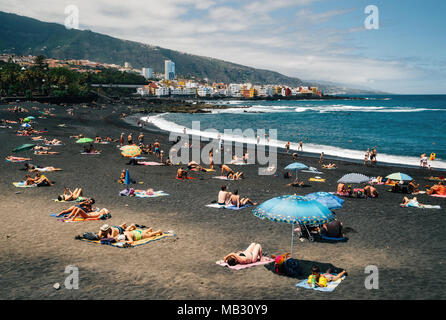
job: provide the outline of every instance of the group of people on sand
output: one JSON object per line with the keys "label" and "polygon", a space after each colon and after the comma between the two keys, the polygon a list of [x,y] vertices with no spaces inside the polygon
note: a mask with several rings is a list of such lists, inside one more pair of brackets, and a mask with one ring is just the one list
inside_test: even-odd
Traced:
{"label": "group of people on sand", "polygon": [[[63,216],[65,220],[70,220],[74,221],[76,218],[91,219],[107,219],[111,217],[110,211],[105,208],[98,210],[92,206],[96,201],[92,198],[86,199],[73,206],[69,207],[69,208],[58,213],[56,216],[59,217]],[[77,189],[78,194],[82,192]],[[65,197],[65,192],[63,196]],[[75,196],[73,193],[73,198]]]}
{"label": "group of people on sand", "polygon": [[240,171],[235,171],[225,164],[220,164],[219,166],[221,170],[221,176],[226,176],[227,179],[234,180],[238,180],[244,178],[244,172]]}
{"label": "group of people on sand", "polygon": [[253,205],[257,205],[257,203],[252,201],[252,200],[247,197],[241,197],[239,196],[237,188],[233,193],[228,191],[227,192],[227,187],[226,185],[222,185],[220,190],[218,194],[217,201],[218,205],[230,205],[235,206],[238,208],[242,207],[248,204]]}
{"label": "group of people on sand", "polygon": [[364,165],[368,165],[369,161],[372,166],[374,166],[375,165],[377,161],[376,156],[377,158],[377,152],[376,147],[373,147],[371,151],[370,148],[368,148],[365,154],[364,159]]}
{"label": "group of people on sand", "polygon": [[355,189],[350,185],[347,186],[343,183],[338,183],[337,190],[337,195],[345,196],[350,197],[361,197],[376,198],[380,195],[379,194],[378,190],[370,183],[368,183],[365,187],[361,188],[355,188]]}
{"label": "group of people on sand", "polygon": [[153,231],[153,228],[143,229],[138,229],[135,223],[128,226],[125,222],[124,224],[112,226],[105,224],[102,226],[97,234],[98,240],[107,239],[112,239],[117,242],[122,242],[130,244],[134,244],[135,241],[137,241],[161,235],[164,233],[160,230]]}
{"label": "group of people on sand", "polygon": [[37,172],[35,178],[31,177],[28,173],[25,177],[25,185],[28,186],[35,185],[39,187],[44,186],[53,186],[54,184],[53,182],[48,179],[45,175],[41,175],[40,172]]}

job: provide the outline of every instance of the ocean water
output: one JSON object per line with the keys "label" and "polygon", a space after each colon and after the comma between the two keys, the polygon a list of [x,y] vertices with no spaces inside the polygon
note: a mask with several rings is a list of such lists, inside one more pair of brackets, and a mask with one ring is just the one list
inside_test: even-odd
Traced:
{"label": "ocean water", "polygon": [[[436,153],[436,160],[428,162],[432,167],[446,169],[446,95],[391,95],[387,96],[361,96],[365,100],[316,100],[292,101],[288,100],[276,101],[218,101],[213,103],[230,105],[229,109],[215,110],[208,114],[162,114],[146,119],[162,129],[181,133],[184,127],[192,128],[192,121],[200,121],[200,132],[187,132],[215,138],[215,134],[202,132],[207,129],[215,129],[223,134],[225,129],[242,129],[264,130],[277,129],[277,139],[271,140],[268,144],[283,147],[287,141],[291,141],[291,149],[297,150],[299,140],[303,140],[303,151],[318,153],[352,159],[363,159],[366,149],[376,147],[378,154],[377,161],[409,165],[419,165],[420,153]],[[239,135],[222,135],[226,139],[255,143],[256,139],[248,140]],[[262,133],[260,143],[267,144]]]}

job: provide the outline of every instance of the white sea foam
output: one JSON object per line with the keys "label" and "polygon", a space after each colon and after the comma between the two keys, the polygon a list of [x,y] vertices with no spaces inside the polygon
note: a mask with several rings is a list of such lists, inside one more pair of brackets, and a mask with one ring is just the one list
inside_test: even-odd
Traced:
{"label": "white sea foam", "polygon": [[[304,143],[303,148],[305,152],[320,154],[322,151],[326,155],[349,159],[363,160],[364,158],[365,151],[341,148],[333,146],[321,145],[318,144]],[[164,118],[165,113],[154,116],[141,117],[141,120],[148,122],[165,131],[177,133],[183,133],[184,126],[179,125]],[[420,162],[420,157],[393,155],[378,153],[377,160],[380,162],[405,165],[419,166]],[[240,136],[226,135],[222,133],[221,136],[223,140],[253,144],[257,144],[256,139],[250,139]],[[187,127],[187,132],[188,134],[200,136],[213,139],[218,139],[218,134],[204,131],[195,131]],[[263,139],[261,139],[259,144],[274,146],[278,148],[284,148],[286,141],[276,140],[272,140],[268,143]],[[446,161],[438,159],[434,161],[428,161],[433,168],[446,169]],[[290,142],[290,150],[298,150],[298,142]]]}

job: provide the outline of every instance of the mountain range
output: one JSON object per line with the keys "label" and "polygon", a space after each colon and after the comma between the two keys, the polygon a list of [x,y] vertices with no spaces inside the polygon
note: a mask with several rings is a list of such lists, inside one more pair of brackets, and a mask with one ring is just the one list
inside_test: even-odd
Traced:
{"label": "mountain range", "polygon": [[135,68],[150,67],[156,72],[164,72],[164,60],[171,60],[175,62],[177,74],[188,78],[207,79],[212,82],[238,83],[249,82],[256,84],[280,84],[292,86],[311,85],[318,86],[327,93],[355,94],[366,93],[375,93],[371,90],[353,89],[335,85],[304,81],[298,78],[286,76],[277,72],[249,67],[217,59],[184,53],[156,46],[116,38],[87,30],[66,29],[63,25],[45,22],[30,18],[0,11],[0,53],[8,53],[22,56],[31,55],[43,55],[49,58],[64,59],[86,59],[98,62],[122,65],[127,61]]}

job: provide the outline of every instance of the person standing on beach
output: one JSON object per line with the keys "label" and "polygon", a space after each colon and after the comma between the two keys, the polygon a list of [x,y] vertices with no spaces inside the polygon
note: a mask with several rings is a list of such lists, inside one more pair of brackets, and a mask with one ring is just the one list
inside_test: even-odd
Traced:
{"label": "person standing on beach", "polygon": [[286,152],[288,155],[290,148],[290,142],[288,141],[285,146],[286,148]]}
{"label": "person standing on beach", "polygon": [[370,155],[370,159],[371,165],[375,165],[376,164],[376,160],[377,152],[375,148],[373,148],[371,153]]}
{"label": "person standing on beach", "polygon": [[130,133],[127,138],[129,146],[130,145],[134,144],[133,143],[132,133]]}
{"label": "person standing on beach", "polygon": [[140,144],[143,144],[144,136],[143,132],[142,131],[138,137],[138,140]]}
{"label": "person standing on beach", "polygon": [[210,169],[214,169],[213,153],[212,149],[209,153],[209,167]]}
{"label": "person standing on beach", "polygon": [[120,140],[121,148],[123,146],[124,142],[124,133],[121,133]]}
{"label": "person standing on beach", "polygon": [[302,151],[303,151],[303,142],[301,139],[299,142],[298,152],[299,150]]}
{"label": "person standing on beach", "polygon": [[364,165],[367,165],[369,160],[370,154],[370,149],[368,148],[364,157]]}
{"label": "person standing on beach", "polygon": [[324,163],[324,152],[321,152],[320,159],[319,158],[319,163],[322,164]]}

